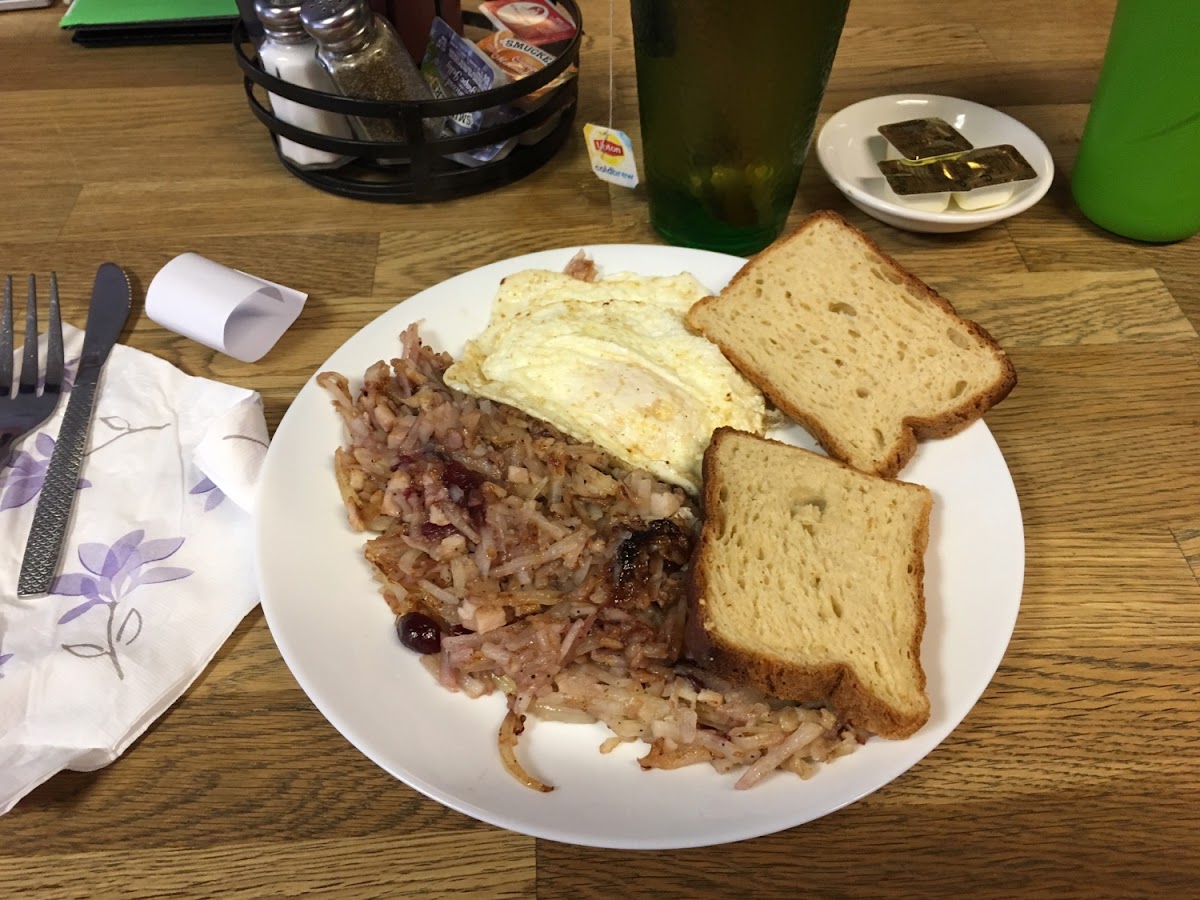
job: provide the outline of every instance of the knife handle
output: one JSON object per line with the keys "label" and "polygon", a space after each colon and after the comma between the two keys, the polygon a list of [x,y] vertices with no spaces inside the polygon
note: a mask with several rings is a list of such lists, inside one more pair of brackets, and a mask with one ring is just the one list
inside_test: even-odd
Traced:
{"label": "knife handle", "polygon": [[49,592],[57,567],[74,503],[88,435],[97,385],[95,381],[85,380],[74,385],[64,416],[57,443],[53,452],[38,500],[23,560],[18,583],[18,597]]}

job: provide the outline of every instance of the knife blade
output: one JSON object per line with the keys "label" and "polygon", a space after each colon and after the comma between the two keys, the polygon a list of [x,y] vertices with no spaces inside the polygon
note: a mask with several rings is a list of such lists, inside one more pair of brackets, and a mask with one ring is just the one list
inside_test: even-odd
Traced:
{"label": "knife blade", "polygon": [[90,302],[81,359],[35,511],[18,581],[18,596],[24,597],[48,592],[57,568],[74,503],[91,421],[95,398],[102,369],[130,313],[131,293],[128,279],[121,267],[106,261],[97,270]]}

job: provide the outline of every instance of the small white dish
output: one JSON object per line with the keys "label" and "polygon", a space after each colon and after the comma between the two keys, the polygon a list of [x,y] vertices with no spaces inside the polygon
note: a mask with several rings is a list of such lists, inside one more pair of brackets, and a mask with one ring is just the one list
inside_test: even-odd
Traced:
{"label": "small white dish", "polygon": [[[1044,196],[1053,180],[1054,164],[1046,144],[1027,126],[998,110],[970,101],[940,95],[920,94],[898,94],[869,99],[852,105],[833,115],[822,128],[817,139],[817,157],[826,174],[853,205],[870,215],[894,227],[912,231],[936,233],[960,232],[981,228],[1025,211]],[[876,130],[882,125],[906,120],[939,116],[961,132],[977,148],[1011,143],[1038,173],[1035,179],[1013,183],[1013,197],[1002,205],[971,211],[960,209],[953,203],[943,211],[926,211],[897,197],[878,168],[878,163],[889,156],[890,143]]]}

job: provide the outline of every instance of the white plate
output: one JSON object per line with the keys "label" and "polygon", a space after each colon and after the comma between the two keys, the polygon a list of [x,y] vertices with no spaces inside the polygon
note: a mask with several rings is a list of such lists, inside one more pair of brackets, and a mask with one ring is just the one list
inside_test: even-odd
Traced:
{"label": "white plate", "polygon": [[[1022,212],[1042,198],[1053,180],[1054,164],[1047,146],[1033,131],[1019,121],[992,108],[974,102],[939,95],[903,94],[873,98],[856,103],[831,116],[817,136],[817,156],[828,177],[857,208],[895,227],[922,232],[957,232],[981,228]],[[877,130],[879,126],[909,119],[940,117],[961,132],[977,148],[1011,143],[1038,173],[1036,178],[1014,184],[1014,196],[1002,206],[967,212],[953,205],[944,212],[925,212],[906,205],[892,190],[876,165],[887,157],[889,143]]]}
{"label": "white plate", "polygon": [[[310,379],[286,413],[267,454],[259,492],[256,537],[262,607],[286,664],[317,707],[342,734],[379,766],[428,796],[470,816],[514,831],[564,842],[612,848],[673,848],[710,845],[768,834],[815,819],[882,787],[930,752],[965,717],[989,682],[1007,646],[1019,607],[1024,559],[1022,523],[1014,487],[1000,451],[982,421],[953,438],[924,444],[902,476],[929,485],[936,497],[926,564],[928,624],[922,651],[932,705],[932,720],[912,738],[896,742],[875,739],[806,780],[778,772],[750,791],[734,791],[735,776],[721,776],[704,764],[674,771],[641,772],[633,744],[603,756],[596,750],[608,731],[599,725],[532,722],[518,748],[530,772],[557,787],[547,795],[520,786],[502,767],[495,742],[505,705],[499,696],[472,700],[441,688],[396,639],[392,617],[361,554],[365,536],[350,531],[332,472],[332,452],[343,440],[342,427],[325,392]],[[380,316],[347,341],[318,371],[337,370],[355,381],[372,362],[399,354],[398,334],[412,321],[421,321],[424,340],[454,354],[485,326],[500,278],[523,268],[561,269],[579,247],[536,253],[482,267],[427,289]],[[626,270],[661,275],[690,271],[715,292],[737,271],[743,260],[710,252],[658,246],[611,245],[584,247],[606,274]],[[794,429],[778,435],[813,448],[804,432]]]}

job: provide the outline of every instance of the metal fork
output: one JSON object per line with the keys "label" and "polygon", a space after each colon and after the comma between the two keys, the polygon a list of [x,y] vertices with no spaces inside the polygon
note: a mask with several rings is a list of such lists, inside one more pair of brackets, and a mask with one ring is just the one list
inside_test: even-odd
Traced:
{"label": "metal fork", "polygon": [[15,443],[50,417],[61,397],[64,371],[64,355],[61,319],[56,273],[50,273],[50,298],[46,369],[42,381],[42,392],[38,393],[39,367],[38,325],[35,276],[30,274],[24,336],[24,347],[19,382],[13,393],[13,372],[14,342],[12,276],[5,276],[3,301],[0,311],[0,470],[8,463]]}

